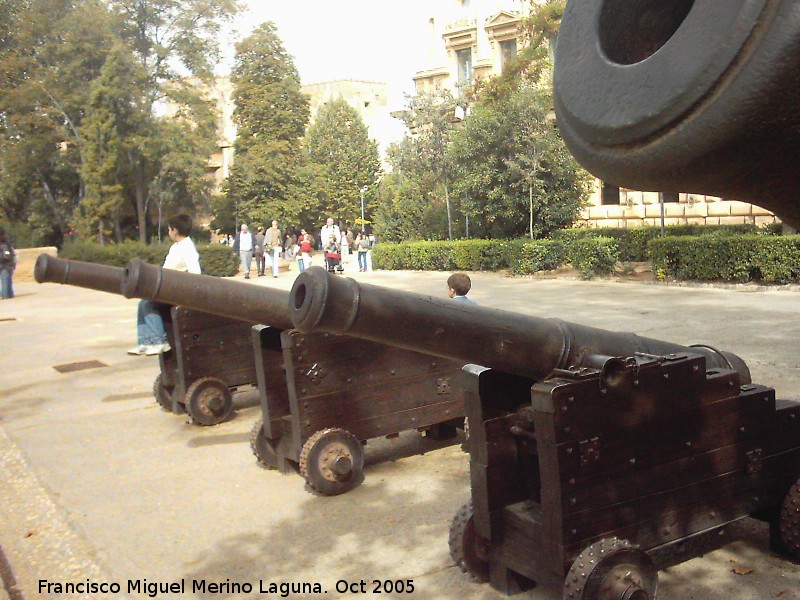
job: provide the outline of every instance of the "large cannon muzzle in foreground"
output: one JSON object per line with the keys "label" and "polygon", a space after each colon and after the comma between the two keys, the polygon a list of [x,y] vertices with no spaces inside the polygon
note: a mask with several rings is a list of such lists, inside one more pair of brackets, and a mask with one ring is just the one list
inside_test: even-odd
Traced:
{"label": "large cannon muzzle in foreground", "polygon": [[48,282],[71,285],[120,295],[123,272],[123,268],[73,260],[60,259],[46,254],[41,254],[37,259],[34,270],[34,277],[37,282],[42,283]]}
{"label": "large cannon muzzle in foreground", "polygon": [[569,0],[559,31],[554,73],[554,96],[558,127],[575,158],[594,175],[607,182],[632,189],[706,194],[750,202],[769,209],[795,228],[800,227],[800,169],[795,165],[800,146],[800,4],[792,0],[612,0]]}
{"label": "large cannon muzzle in foreground", "polygon": [[215,277],[176,271],[148,264],[138,259],[132,259],[125,267],[121,286],[122,294],[129,298],[143,298],[168,304],[179,305],[196,310],[245,322],[266,324],[279,329],[290,329],[292,325],[288,311],[288,292],[252,285],[241,282],[225,280]]}
{"label": "large cannon muzzle in foreground", "polygon": [[598,366],[611,357],[632,356],[637,353],[656,355],[691,353],[704,355],[707,368],[731,368],[739,372],[742,383],[750,383],[749,369],[739,357],[704,346],[688,347],[643,337],[629,333],[620,333],[470,304],[407,292],[395,291],[334,276],[319,267],[313,267],[297,277],[290,293],[290,316],[296,328],[306,332],[327,332],[362,338],[433,355],[480,365],[513,374],[542,379],[559,369]]}

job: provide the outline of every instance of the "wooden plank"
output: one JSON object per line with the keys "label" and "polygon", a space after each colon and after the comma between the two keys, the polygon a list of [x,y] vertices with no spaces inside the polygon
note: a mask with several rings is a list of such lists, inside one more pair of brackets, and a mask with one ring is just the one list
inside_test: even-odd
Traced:
{"label": "wooden plank", "polygon": [[748,515],[757,509],[764,509],[782,502],[781,491],[785,492],[784,482],[796,480],[800,473],[800,446],[790,451],[764,459],[760,471],[749,475],[738,471],[711,478],[702,482],[653,494],[647,489],[636,499],[593,510],[576,513],[563,518],[563,535],[567,543],[584,543],[601,535],[605,537],[608,532],[635,533],[635,541],[646,548],[662,544],[673,539],[734,519]]}
{"label": "wooden plank", "polygon": [[[307,396],[302,393],[306,388],[296,390],[300,421],[316,424],[356,421],[447,402],[458,401],[459,409],[447,418],[461,417],[464,413],[463,398],[458,388],[450,386],[439,388],[439,373],[432,376],[421,374],[419,376],[405,379],[392,385],[360,387],[347,386],[322,395]],[[410,425],[400,430],[416,427],[422,425]]]}
{"label": "wooden plank", "polygon": [[522,575],[542,586],[560,589],[563,584],[564,573],[560,553],[551,551],[544,534],[541,507],[531,503],[521,502],[510,506],[497,513],[500,517],[497,535],[493,537],[489,550],[490,561],[496,561],[513,571]]}
{"label": "wooden plank", "polygon": [[452,419],[455,413],[463,413],[463,403],[459,398],[434,404],[429,404],[410,409],[379,414],[363,418],[306,421],[302,421],[302,432],[303,442],[316,431],[327,428],[336,427],[347,430],[360,440],[387,435],[418,427],[424,427]]}
{"label": "wooden plank", "polygon": [[622,427],[614,431],[596,432],[592,437],[599,438],[599,452],[594,462],[581,461],[580,442],[569,442],[559,445],[560,471],[562,481],[603,473],[614,474],[647,468],[705,452],[737,442],[758,439],[776,427],[773,394],[751,391],[691,410],[630,427]]}
{"label": "wooden plank", "polygon": [[650,468],[617,473],[602,473],[577,479],[574,485],[565,484],[562,505],[565,515],[582,511],[600,509],[611,504],[633,500],[641,495],[643,489],[652,494],[689,486],[719,475],[737,472],[745,475],[750,464],[747,453],[757,450],[761,453],[761,460],[765,460],[800,444],[800,431],[787,431],[782,434],[774,434],[758,440],[751,440],[683,458],[673,462],[656,465]]}
{"label": "wooden plank", "polygon": [[276,424],[289,414],[289,403],[286,379],[283,364],[283,354],[280,347],[280,330],[263,325],[256,325],[251,328],[251,341],[264,429],[266,437],[276,441],[281,437],[282,431],[276,428]]}
{"label": "wooden plank", "polygon": [[[559,384],[553,391],[555,426],[554,433],[558,442],[585,439],[624,427],[634,427],[653,420],[653,415],[658,415],[659,419],[669,419],[678,414],[707,405],[738,392],[738,375],[734,372],[717,373],[695,385],[697,378],[693,371],[692,361],[685,360],[641,370],[637,376],[638,386],[625,388],[628,393],[616,396],[610,389],[605,395],[598,395],[599,379]],[[754,386],[749,393],[769,395],[775,393],[762,386]]]}

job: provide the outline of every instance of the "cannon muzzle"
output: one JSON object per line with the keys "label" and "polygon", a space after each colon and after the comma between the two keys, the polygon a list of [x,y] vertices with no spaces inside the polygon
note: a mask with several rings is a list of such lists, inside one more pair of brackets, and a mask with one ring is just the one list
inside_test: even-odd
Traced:
{"label": "cannon muzzle", "polygon": [[121,284],[123,273],[123,268],[74,260],[60,259],[46,254],[42,254],[37,258],[34,270],[34,279],[40,283],[49,282],[72,285],[121,295]]}
{"label": "cannon muzzle", "polygon": [[605,182],[638,190],[699,193],[745,201],[768,208],[797,229],[800,225],[800,171],[795,163],[800,147],[800,3],[795,1],[707,0],[570,0],[560,25],[554,71],[554,100],[559,129],[570,151],[585,168]]}
{"label": "cannon muzzle", "polygon": [[468,363],[473,363],[510,373],[538,379],[545,378],[558,369],[596,366],[599,357],[632,356],[637,353],[660,355],[692,353],[705,356],[707,368],[732,368],[739,372],[741,383],[750,383],[749,370],[740,357],[705,346],[690,347],[642,337],[631,333],[620,333],[465,303],[408,292],[391,290],[330,274],[320,267],[313,267],[297,277],[290,293],[289,312],[295,327],[304,332],[325,332],[356,337]]}
{"label": "cannon muzzle", "polygon": [[125,267],[121,287],[122,294],[128,298],[141,298],[184,307],[220,316],[252,323],[259,323],[281,329],[292,329],[288,308],[288,292],[209,276],[171,270],[148,264],[138,259],[131,259]]}

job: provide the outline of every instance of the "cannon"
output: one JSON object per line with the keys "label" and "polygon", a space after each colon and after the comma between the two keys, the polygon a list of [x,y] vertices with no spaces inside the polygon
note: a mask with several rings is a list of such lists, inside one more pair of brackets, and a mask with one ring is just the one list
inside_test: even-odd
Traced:
{"label": "cannon", "polygon": [[[228,418],[233,410],[233,391],[256,385],[257,379],[250,338],[251,324],[166,303],[159,306],[171,350],[159,355],[160,371],[153,384],[153,393],[156,401],[164,408],[178,414],[187,412],[193,423],[206,426],[218,424]],[[42,253],[37,259],[34,271],[38,283],[49,282],[72,285],[122,295],[124,268],[73,260],[59,259]]]}
{"label": "cannon", "polygon": [[776,400],[774,389],[752,383],[745,362],[733,354],[704,345],[687,346],[405,292],[394,291],[332,276],[314,267],[297,277],[290,294],[290,313],[296,329],[361,337],[464,362],[472,502],[458,509],[449,531],[451,558],[474,577],[510,594],[537,584],[562,593],[564,599],[656,599],[657,570],[730,540],[735,522],[753,516],[769,522],[771,543],[800,559],[800,402]]}
{"label": "cannon", "polygon": [[800,5],[792,0],[674,0],[668,3],[657,0],[569,0],[560,26],[553,73],[554,99],[558,127],[570,151],[585,168],[603,181],[632,189],[705,194],[746,201],[769,209],[794,228],[800,228],[800,173],[794,161],[800,150],[800,114],[797,109],[800,92]]}
{"label": "cannon", "polygon": [[[303,334],[293,330],[289,316],[288,292],[208,276],[172,271],[132,259],[125,268],[121,288],[124,296],[144,298],[202,312],[205,316],[237,321],[247,328],[251,359],[254,364],[262,415],[254,425],[250,438],[252,451],[264,466],[286,472],[299,471],[312,489],[329,496],[346,492],[361,483],[364,459],[362,444],[373,437],[392,436],[413,428],[434,439],[455,438],[457,426],[463,424],[464,404],[459,382],[462,363],[350,337],[325,334]],[[218,412],[217,407],[225,406],[222,386],[209,386],[201,390],[200,399],[205,411]],[[243,330],[237,329],[238,344],[245,339]],[[220,336],[219,344],[231,341]],[[202,359],[203,347],[198,347]]]}

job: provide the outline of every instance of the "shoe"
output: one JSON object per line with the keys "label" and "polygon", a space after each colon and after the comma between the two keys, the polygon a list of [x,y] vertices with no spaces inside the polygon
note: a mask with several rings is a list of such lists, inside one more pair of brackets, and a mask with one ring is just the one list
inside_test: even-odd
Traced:
{"label": "shoe", "polygon": [[273,275],[274,278],[277,278],[279,276],[277,275]]}
{"label": "shoe", "polygon": [[247,274],[245,274],[244,279],[250,279],[250,277],[249,273]]}
{"label": "shoe", "polygon": [[169,343],[164,343],[162,344],[158,344],[146,346],[145,355],[150,356],[156,355],[167,352],[172,349]]}
{"label": "shoe", "polygon": [[143,355],[145,354],[148,347],[145,345],[140,345],[135,348],[133,348],[127,351],[127,354],[132,355]]}

